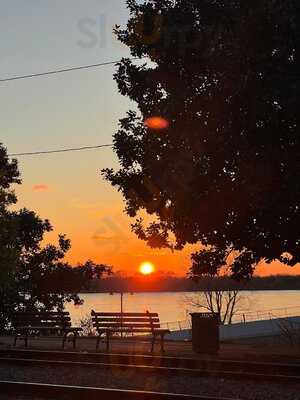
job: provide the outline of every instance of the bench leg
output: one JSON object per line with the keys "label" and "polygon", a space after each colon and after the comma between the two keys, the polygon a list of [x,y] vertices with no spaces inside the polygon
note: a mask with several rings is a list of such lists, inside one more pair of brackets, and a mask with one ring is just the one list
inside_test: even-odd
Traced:
{"label": "bench leg", "polygon": [[102,333],[98,333],[98,335],[96,343],[96,350],[100,349],[99,348],[99,345],[102,337]]}
{"label": "bench leg", "polygon": [[17,333],[14,337],[13,347],[16,347],[17,343],[18,338],[19,339],[24,341],[24,345],[26,349],[28,346],[28,333],[24,334],[22,333],[21,332],[19,337]]}
{"label": "bench leg", "polygon": [[77,348],[76,347],[77,334],[79,333],[75,332],[74,331],[73,342],[73,349]]}
{"label": "bench leg", "polygon": [[106,332],[106,351],[108,352],[109,351],[110,339],[110,333],[108,332]]}
{"label": "bench leg", "polygon": [[151,353],[155,352],[154,351],[155,342],[156,336],[157,335],[153,334],[151,344]]}
{"label": "bench leg", "polygon": [[65,347],[65,343],[67,339],[67,333],[65,332],[63,336],[62,345],[63,350]]}
{"label": "bench leg", "polygon": [[[65,347],[65,343],[68,339],[68,333],[70,332],[64,332],[63,336],[62,345],[63,350]],[[77,348],[76,347],[76,341],[78,332],[73,332],[72,342],[73,344],[73,349]]]}
{"label": "bench leg", "polygon": [[162,333],[160,340],[161,348],[161,352],[164,353],[165,352],[164,345],[164,336]]}

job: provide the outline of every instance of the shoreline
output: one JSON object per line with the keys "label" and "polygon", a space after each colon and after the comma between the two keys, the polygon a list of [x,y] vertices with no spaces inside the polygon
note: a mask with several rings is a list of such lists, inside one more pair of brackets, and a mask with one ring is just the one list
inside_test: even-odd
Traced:
{"label": "shoreline", "polygon": [[[125,289],[123,293],[136,293],[134,294],[143,293],[147,294],[150,293],[195,293],[202,292],[207,290],[208,292],[208,289],[204,289],[184,290],[147,290],[149,291],[141,290],[129,290]],[[239,289],[240,292],[273,292],[271,291],[277,292],[281,291],[296,292],[300,292],[300,288],[298,289],[284,289],[286,288],[278,289],[267,288],[265,289],[254,289],[250,288],[248,289]],[[119,289],[114,289],[110,291],[106,290],[100,291],[82,291],[78,294],[103,294],[118,293],[122,291]],[[224,289],[225,290],[231,290],[230,288]]]}

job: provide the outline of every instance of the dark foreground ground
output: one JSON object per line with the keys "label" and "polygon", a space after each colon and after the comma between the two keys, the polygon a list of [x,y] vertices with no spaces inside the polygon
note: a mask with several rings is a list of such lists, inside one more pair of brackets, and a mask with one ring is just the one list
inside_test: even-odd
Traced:
{"label": "dark foreground ground", "polygon": [[[285,384],[239,381],[217,378],[204,378],[184,376],[162,376],[157,373],[149,373],[115,369],[106,370],[93,367],[76,366],[71,368],[63,366],[59,367],[47,366],[40,367],[34,366],[19,366],[0,362],[0,380],[86,386],[148,391],[217,396],[226,397],[232,399],[257,400],[264,399],[277,400],[300,400],[300,384]],[[293,348],[287,345],[270,341],[265,343],[222,344],[218,358],[238,360],[238,359],[300,363],[299,348]],[[116,341],[112,342],[112,352],[119,353],[149,354],[150,343],[146,342],[128,341]],[[206,357],[193,353],[191,343],[187,342],[166,342],[166,356],[195,358]],[[60,350],[61,341],[57,339],[32,339],[29,344],[31,349]],[[78,342],[77,352],[94,352],[96,347],[93,339],[81,338]],[[3,336],[0,340],[0,351],[11,347],[12,338]],[[0,393],[0,400],[13,400],[4,393]],[[66,351],[74,351],[69,343]],[[21,342],[17,347],[25,348]],[[31,400],[44,400],[32,397]],[[104,351],[104,345],[99,351]],[[17,400],[24,400],[21,396]]]}
{"label": "dark foreground ground", "polygon": [[[140,373],[118,370],[114,371],[100,370],[95,368],[77,367],[68,368],[64,367],[55,368],[49,367],[17,367],[9,365],[0,365],[0,379],[2,380],[43,383],[49,383],[65,385],[73,385],[111,388],[174,393],[219,396],[235,399],[256,400],[260,399],[273,400],[300,400],[300,385],[286,385],[241,381],[243,382],[213,378],[195,378],[184,376],[162,376],[158,374],[138,372]],[[7,399],[3,393],[1,399]]]}

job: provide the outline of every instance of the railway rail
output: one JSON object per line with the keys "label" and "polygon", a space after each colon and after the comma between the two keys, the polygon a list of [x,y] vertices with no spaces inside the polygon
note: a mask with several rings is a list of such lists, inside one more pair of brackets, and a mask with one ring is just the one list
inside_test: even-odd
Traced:
{"label": "railway rail", "polygon": [[134,391],[114,389],[100,388],[77,386],[58,385],[20,382],[4,381],[0,381],[0,393],[4,393],[7,399],[15,399],[20,396],[24,399],[29,398],[27,399],[39,398],[43,400],[49,399],[54,400],[97,400],[101,399],[110,400],[183,400],[232,400],[227,398],[192,395],[176,394],[152,392],[140,391]]}
{"label": "railway rail", "polygon": [[229,360],[209,359],[196,359],[165,357],[151,356],[141,356],[120,354],[94,353],[59,352],[28,350],[8,350],[6,351],[0,351],[0,364],[22,366],[60,367],[77,368],[75,367],[96,368],[110,370],[129,370],[134,372],[150,373],[162,375],[173,375],[197,377],[215,377],[227,379],[283,383],[300,384],[300,364],[267,363]]}
{"label": "railway rail", "polygon": [[291,373],[296,371],[300,376],[300,359],[295,359],[293,363],[289,362],[268,361],[234,360],[208,357],[194,358],[153,355],[149,355],[118,353],[84,352],[45,350],[14,348],[0,349],[0,357],[33,358],[49,360],[81,361],[106,363],[115,364],[123,364],[144,365],[185,368],[207,368],[214,369],[220,367],[227,369],[261,372],[273,370],[278,372],[282,371]]}

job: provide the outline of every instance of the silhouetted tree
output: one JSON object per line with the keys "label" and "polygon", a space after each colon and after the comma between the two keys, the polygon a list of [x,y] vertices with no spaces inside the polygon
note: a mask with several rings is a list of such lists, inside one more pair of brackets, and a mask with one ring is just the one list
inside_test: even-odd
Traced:
{"label": "silhouetted tree", "polygon": [[16,160],[9,161],[6,150],[0,143],[0,331],[8,326],[11,314],[15,311],[20,310],[31,311],[63,309],[66,302],[72,301],[76,304],[82,304],[78,294],[93,278],[100,279],[104,273],[111,273],[111,268],[105,265],[98,265],[89,260],[84,264],[73,267],[64,261],[65,254],[70,248],[70,241],[62,235],[59,236],[58,245],[41,245],[46,233],[53,229],[49,221],[40,219],[34,212],[24,209],[17,211],[11,211],[9,206],[16,203],[17,199],[11,187],[12,185],[21,183]]}
{"label": "silhouetted tree", "polygon": [[[193,257],[197,259],[198,273],[208,266],[207,258],[217,256],[221,266],[231,252],[235,250],[235,260],[231,263],[234,278],[244,278],[252,275],[255,265],[263,258],[268,264],[275,258],[291,266],[300,261],[300,198],[299,97],[300,86],[299,75],[300,8],[296,0],[149,0],[144,2],[127,0],[130,16],[126,29],[116,28],[118,39],[130,48],[132,56],[147,59],[144,63],[122,59],[115,77],[121,94],[128,97],[137,104],[138,111],[129,111],[126,117],[120,120],[120,128],[114,137],[114,145],[121,167],[118,171],[107,169],[103,171],[104,177],[124,194],[127,215],[137,218],[132,228],[137,235],[152,246],[181,249],[188,243],[206,247]],[[144,121],[158,115],[169,122],[169,127],[161,130],[152,130]],[[153,222],[147,226],[137,213],[144,210],[153,217]]]}
{"label": "silhouetted tree", "polygon": [[[232,265],[229,263],[235,259],[229,255],[227,259],[223,260],[223,253],[221,256],[215,251],[209,251],[205,251],[205,254],[196,253],[192,255],[192,265],[189,272],[189,277],[195,282],[198,287],[198,294],[191,297],[186,296],[186,303],[195,308],[199,308],[203,311],[208,311],[214,314],[219,314],[220,324],[231,324],[234,317],[237,313],[241,304],[245,299],[245,295],[241,294],[241,290],[246,288],[246,282],[235,282],[230,275],[230,271],[232,271]],[[201,268],[199,268],[199,259],[201,262]]]}
{"label": "silhouetted tree", "polygon": [[219,322],[223,325],[232,323],[234,317],[237,313],[239,311],[238,307],[241,303],[242,297],[241,293],[237,290],[229,289],[223,289],[211,286],[211,287],[203,291],[199,291],[198,293],[191,296],[185,296],[185,304],[192,307],[198,311],[203,312],[208,312],[216,315],[218,314],[220,319]]}
{"label": "silhouetted tree", "polygon": [[14,192],[11,188],[12,185],[20,183],[19,173],[16,160],[9,160],[7,154],[6,150],[0,143],[0,266],[0,284],[6,278],[9,271],[14,264],[15,266],[18,255],[17,241],[15,235],[11,233],[15,230],[15,224],[11,213],[8,211],[9,207],[16,203],[17,200]]}

